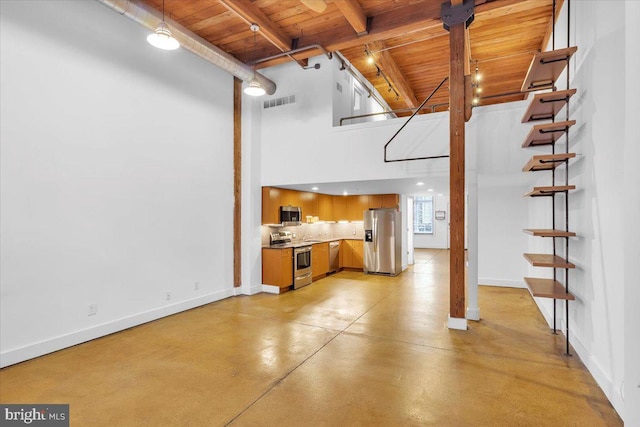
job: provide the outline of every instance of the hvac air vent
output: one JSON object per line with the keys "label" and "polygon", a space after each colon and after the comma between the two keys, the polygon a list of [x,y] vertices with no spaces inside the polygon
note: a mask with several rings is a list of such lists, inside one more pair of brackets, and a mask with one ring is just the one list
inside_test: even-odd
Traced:
{"label": "hvac air vent", "polygon": [[267,100],[264,101],[263,105],[263,109],[266,109],[295,103],[296,99],[295,95],[290,95],[284,97]]}

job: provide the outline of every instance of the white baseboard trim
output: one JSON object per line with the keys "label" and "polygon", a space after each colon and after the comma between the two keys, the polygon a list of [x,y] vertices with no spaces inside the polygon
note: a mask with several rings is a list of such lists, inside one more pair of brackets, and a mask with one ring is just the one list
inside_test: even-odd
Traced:
{"label": "white baseboard trim", "polygon": [[[571,345],[587,369],[591,374],[621,418],[624,420],[624,401],[621,390],[622,386],[616,387],[612,380],[601,367],[597,360],[592,356],[572,330],[569,330],[570,335],[569,340]],[[533,298],[551,330],[553,323],[553,315],[548,308],[538,303],[538,298]],[[561,319],[558,326],[558,333],[566,337],[566,328],[564,319]]]}
{"label": "white baseboard trim", "polygon": [[495,279],[489,278],[482,278],[478,277],[478,286],[493,286],[502,287],[523,288],[527,288],[523,280],[518,281],[514,280]]}
{"label": "white baseboard trim", "polygon": [[280,289],[278,286],[268,285],[263,284],[262,287],[262,292],[275,294],[279,294],[280,293]]}
{"label": "white baseboard trim", "polygon": [[480,312],[479,308],[472,308],[468,307],[466,311],[466,317],[468,320],[479,321],[480,319]]}
{"label": "white baseboard trim", "polygon": [[0,353],[0,367],[5,367],[95,339],[158,319],[233,296],[234,287],[188,300],[165,306],[98,325],[93,327],[56,337],[50,339]]}
{"label": "white baseboard trim", "polygon": [[243,286],[239,288],[237,288],[236,295],[254,295],[263,292],[262,285],[255,285],[251,286]]}
{"label": "white baseboard trim", "polygon": [[449,317],[448,320],[447,325],[449,329],[463,330],[467,330],[467,319],[465,318],[455,318]]}

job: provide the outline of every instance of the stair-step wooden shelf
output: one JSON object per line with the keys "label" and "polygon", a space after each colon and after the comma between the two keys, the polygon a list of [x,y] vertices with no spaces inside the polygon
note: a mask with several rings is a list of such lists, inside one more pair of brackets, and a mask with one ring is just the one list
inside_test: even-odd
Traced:
{"label": "stair-step wooden shelf", "polygon": [[522,123],[544,120],[548,120],[553,119],[556,115],[566,104],[571,97],[576,93],[576,89],[570,89],[568,90],[564,90],[542,93],[535,94],[529,106],[522,119]]}
{"label": "stair-step wooden shelf", "polygon": [[564,135],[571,126],[575,125],[576,121],[574,119],[569,121],[564,121],[539,125],[534,125],[522,145],[523,148],[535,146],[548,145],[554,144],[562,135]]}
{"label": "stair-step wooden shelf", "polygon": [[527,197],[532,197],[551,196],[557,193],[566,192],[571,190],[575,190],[575,185],[571,185],[567,186],[552,186],[538,187],[534,187],[532,191],[531,191],[523,196]]}
{"label": "stair-step wooden shelf", "polygon": [[566,292],[565,288],[557,281],[552,279],[545,279],[524,277],[524,279],[533,296],[538,297],[550,298],[566,300],[575,300],[575,297],[570,293]]}
{"label": "stair-step wooden shelf", "polygon": [[535,236],[542,237],[572,237],[577,236],[575,232],[553,229],[524,229],[523,231],[528,234]]}
{"label": "stair-step wooden shelf", "polygon": [[521,88],[521,92],[526,92],[543,89],[552,88],[555,82],[567,65],[568,61],[577,50],[576,46],[545,52],[536,53],[531,63]]}
{"label": "stair-step wooden shelf", "polygon": [[569,262],[563,258],[556,255],[548,254],[533,254],[525,253],[524,256],[531,265],[538,267],[563,268],[563,269],[570,268],[575,268],[575,265]]}
{"label": "stair-step wooden shelf", "polygon": [[561,154],[539,155],[533,156],[522,169],[523,172],[531,172],[545,170],[550,170],[554,169],[568,160],[575,157],[575,153],[559,153]]}

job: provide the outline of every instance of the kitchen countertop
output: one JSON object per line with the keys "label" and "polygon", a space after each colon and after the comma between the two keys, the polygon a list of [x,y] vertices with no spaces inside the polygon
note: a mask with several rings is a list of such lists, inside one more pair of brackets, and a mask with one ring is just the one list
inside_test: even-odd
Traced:
{"label": "kitchen countertop", "polygon": [[328,238],[326,239],[317,239],[287,243],[268,245],[263,246],[263,248],[272,249],[300,248],[298,247],[309,246],[315,244],[324,243],[333,241],[346,240],[361,240],[363,239],[339,238]]}

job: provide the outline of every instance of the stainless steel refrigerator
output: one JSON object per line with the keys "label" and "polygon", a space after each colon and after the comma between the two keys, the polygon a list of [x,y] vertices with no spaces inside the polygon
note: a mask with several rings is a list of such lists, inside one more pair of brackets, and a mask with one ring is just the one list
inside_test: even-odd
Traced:
{"label": "stainless steel refrigerator", "polygon": [[402,252],[401,241],[402,219],[400,213],[393,209],[372,209],[364,212],[364,272],[370,274],[385,274],[393,276],[399,274],[402,270]]}

